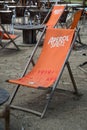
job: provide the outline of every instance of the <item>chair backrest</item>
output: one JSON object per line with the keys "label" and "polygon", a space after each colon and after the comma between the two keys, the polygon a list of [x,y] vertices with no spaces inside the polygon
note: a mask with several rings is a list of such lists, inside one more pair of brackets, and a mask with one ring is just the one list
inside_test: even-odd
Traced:
{"label": "chair backrest", "polygon": [[70,26],[70,29],[75,29],[76,28],[81,17],[82,11],[83,10],[79,10],[77,11],[76,11],[74,15],[73,20]]}
{"label": "chair backrest", "polygon": [[54,7],[53,7],[51,15],[50,15],[49,19],[46,24],[47,27],[55,27],[63,12],[64,12],[65,6],[63,5],[54,5]]}
{"label": "chair backrest", "polygon": [[31,71],[26,74],[22,79],[16,80],[8,80],[11,82],[20,84],[21,83],[22,85],[30,87],[30,86],[34,88],[42,87],[46,88],[51,86],[56,80],[60,75],[62,71],[64,66],[65,66],[66,60],[68,59],[69,53],[71,49],[72,42],[74,34],[74,30],[72,29],[61,29],[53,28],[49,28],[46,30],[46,34],[42,50],[40,55],[36,63],[36,64]]}

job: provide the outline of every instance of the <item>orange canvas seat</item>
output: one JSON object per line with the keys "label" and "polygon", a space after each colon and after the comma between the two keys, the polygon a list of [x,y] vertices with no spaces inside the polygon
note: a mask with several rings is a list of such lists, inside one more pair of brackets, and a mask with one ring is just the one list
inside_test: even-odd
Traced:
{"label": "orange canvas seat", "polygon": [[[4,40],[8,40],[9,38],[7,34],[2,32],[3,31],[0,31],[0,35]],[[18,35],[10,34],[8,35],[13,39],[15,39],[17,36]]]}
{"label": "orange canvas seat", "polygon": [[[14,40],[18,38],[19,36],[14,34],[8,33],[2,24],[0,24],[1,29],[0,32],[0,45],[2,48],[3,49],[8,45],[11,43],[13,43],[17,50],[19,50],[19,48],[16,44]],[[8,41],[8,43],[7,41],[4,45],[3,43],[3,40]]]}
{"label": "orange canvas seat", "polygon": [[[83,10],[79,10],[75,12],[73,20],[71,26],[68,28],[73,29],[77,28],[78,23],[81,17]],[[83,48],[87,47],[87,45],[81,42],[80,33],[79,35],[80,29],[79,27],[78,38],[78,40],[75,40],[82,45],[83,46],[85,47]],[[86,63],[87,65],[87,62],[85,62],[80,65],[79,66],[80,69],[87,73],[87,71],[81,67],[84,66]],[[77,46],[73,47],[76,48],[76,47]],[[84,65],[84,63],[85,63],[85,64]]]}
{"label": "orange canvas seat", "polygon": [[76,11],[74,15],[73,20],[69,28],[72,29],[78,28],[77,27],[82,14],[82,10],[77,10],[79,11]]}
{"label": "orange canvas seat", "polygon": [[47,27],[55,27],[60,19],[66,7],[65,5],[59,5],[55,4],[49,11],[46,16],[42,23],[43,26],[43,24]]}
{"label": "orange canvas seat", "polygon": [[64,11],[66,6],[62,5],[54,5],[50,16],[49,19],[46,24],[47,27],[55,27],[57,23],[62,15]]}
{"label": "orange canvas seat", "polygon": [[[34,55],[37,50],[38,45],[39,47],[40,41],[37,43],[33,52],[32,53],[30,58],[29,59],[26,67],[21,78],[17,79],[12,79],[8,80],[9,83],[18,84],[11,97],[9,101],[9,103],[11,106],[11,108],[14,108],[30,112],[40,116],[43,117],[45,113],[51,98],[52,98],[53,93],[57,86],[65,66],[67,64],[68,69],[70,73],[70,75],[74,88],[76,94],[78,94],[77,88],[72,74],[71,71],[68,60],[69,56],[76,38],[75,31],[72,29],[62,29],[48,28],[46,31],[46,33],[44,41],[42,50],[40,55],[35,65],[32,69],[32,70],[26,73],[27,69],[28,69],[30,64],[33,60]],[[11,105],[12,102],[15,97],[16,94],[20,86],[21,85],[25,87],[25,86],[29,88],[42,89],[52,88],[51,90],[50,97],[42,113],[28,109]],[[41,36],[40,40],[43,38]]]}
{"label": "orange canvas seat", "polygon": [[69,28],[70,29],[74,29],[78,30],[78,36],[76,42],[85,47],[87,46],[85,44],[81,42],[80,31],[80,27],[79,29],[78,24],[82,15],[83,10],[77,10],[74,14],[72,22]]}
{"label": "orange canvas seat", "polygon": [[[36,88],[42,87],[46,87],[46,88],[51,86],[51,85],[56,79],[60,71],[60,69],[63,63],[66,56],[62,53],[61,52],[61,51],[66,53],[64,54],[66,54],[70,46],[70,43],[66,45],[66,48],[62,47],[65,45],[63,45],[64,43],[62,42],[66,42],[68,40],[68,38],[65,34],[65,37],[62,38],[64,39],[59,39],[60,34],[59,34],[59,37],[58,35],[58,33],[56,34],[56,31],[54,31],[54,33],[55,37],[54,37],[52,37],[53,33],[53,30],[52,33],[48,33],[50,32],[48,31],[47,30],[46,37],[42,53],[41,54],[38,61],[32,71],[28,73],[28,74],[21,79],[15,80],[8,80],[11,82],[19,84],[30,87],[30,86]],[[58,61],[55,57],[54,59],[54,55],[58,56]],[[57,40],[62,40],[59,42],[61,43],[57,43]],[[63,37],[64,35],[64,33],[66,34],[66,32],[64,32],[63,33]],[[58,38],[57,39],[56,37],[56,36],[58,37]],[[70,40],[71,40],[73,39],[69,39]],[[54,64],[51,63],[53,62]],[[49,42],[48,40],[49,38]],[[48,41],[48,45],[47,43]],[[51,32],[51,29],[50,30]],[[55,43],[52,43],[53,42]]]}

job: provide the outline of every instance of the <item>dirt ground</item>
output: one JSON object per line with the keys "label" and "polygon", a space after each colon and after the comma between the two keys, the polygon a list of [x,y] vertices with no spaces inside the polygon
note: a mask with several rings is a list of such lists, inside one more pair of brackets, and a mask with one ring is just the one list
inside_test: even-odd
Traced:
{"label": "dirt ground", "polygon": [[[57,90],[54,95],[53,98],[50,103],[49,107],[45,116],[43,119],[35,115],[21,111],[15,110],[11,110],[11,114],[10,123],[11,130],[87,130],[87,73],[86,73],[81,70],[80,70],[78,66],[84,62],[87,61],[87,47],[84,48],[83,46],[76,49],[78,50],[73,50],[69,59],[73,73],[79,92],[83,94],[80,98],[76,99],[74,95],[69,92],[70,90],[73,91],[73,87],[70,79],[68,73],[67,69],[66,67],[59,83],[58,88],[64,89],[68,91],[61,92]],[[15,87],[15,85],[7,83],[6,80],[8,79],[20,77],[20,76],[24,69],[27,61],[34,47],[35,46],[29,47],[31,46],[22,43],[22,32],[18,31],[21,35],[16,41],[16,44],[20,46],[20,51],[10,50],[6,49],[2,51],[0,51],[0,88],[4,88],[5,89],[11,94],[13,91]],[[47,91],[30,89],[23,87],[21,87],[15,99],[14,104],[23,106],[27,107],[31,107],[35,109],[41,110],[43,106],[45,100],[45,95]],[[82,24],[81,27],[81,38],[83,43],[87,44],[87,25]],[[37,59],[38,54],[42,47],[39,47],[39,52],[35,55],[35,59]],[[0,130],[3,130],[3,123],[0,123],[1,127]],[[87,72],[87,65],[84,66]]]}

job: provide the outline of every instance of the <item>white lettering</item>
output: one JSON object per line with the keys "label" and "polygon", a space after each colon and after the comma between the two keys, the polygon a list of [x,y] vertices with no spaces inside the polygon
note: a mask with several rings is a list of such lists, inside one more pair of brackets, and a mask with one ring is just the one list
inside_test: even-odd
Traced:
{"label": "white lettering", "polygon": [[67,42],[68,40],[68,36],[64,36],[62,37],[52,37],[49,39],[48,44],[52,45],[51,46],[51,48],[55,47],[64,46],[66,40]]}
{"label": "white lettering", "polygon": [[54,10],[54,14],[58,14],[62,12],[62,9],[58,9],[60,10]]}

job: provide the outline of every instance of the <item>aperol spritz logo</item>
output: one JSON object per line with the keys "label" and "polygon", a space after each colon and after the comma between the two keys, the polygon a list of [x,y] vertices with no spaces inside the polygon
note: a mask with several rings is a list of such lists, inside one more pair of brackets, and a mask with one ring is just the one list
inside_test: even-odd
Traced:
{"label": "aperol spritz logo", "polygon": [[69,36],[63,36],[61,37],[51,37],[48,42],[48,44],[52,45],[50,46],[51,48],[56,47],[64,46],[66,41],[67,43],[69,40]]}
{"label": "aperol spritz logo", "polygon": [[64,10],[61,9],[57,9],[59,10],[54,10],[54,14],[59,14]]}

